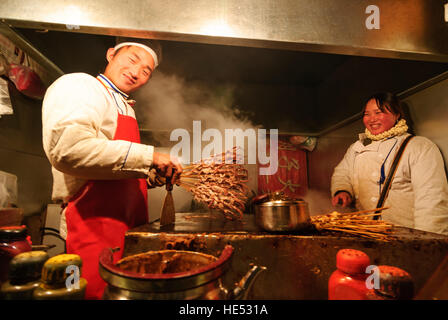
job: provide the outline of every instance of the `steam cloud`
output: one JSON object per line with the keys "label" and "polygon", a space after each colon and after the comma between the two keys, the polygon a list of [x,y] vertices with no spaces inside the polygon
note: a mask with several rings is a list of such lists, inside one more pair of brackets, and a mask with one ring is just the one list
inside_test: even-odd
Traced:
{"label": "steam cloud", "polygon": [[333,207],[331,203],[330,191],[323,191],[315,189],[308,189],[306,194],[304,198],[308,203],[311,216],[330,213],[334,211],[339,211],[340,213],[340,208]]}
{"label": "steam cloud", "polygon": [[[175,142],[169,142],[169,136],[172,130],[179,128],[185,129],[192,133],[194,120],[201,120],[202,132],[209,127],[219,130],[224,138],[224,129],[243,129],[256,128],[238,109],[233,108],[235,87],[228,85],[213,85],[194,82],[188,82],[183,78],[173,75],[168,75],[157,71],[145,87],[137,91],[135,95],[137,116],[140,128],[150,130],[153,138],[157,142],[156,146],[167,147]],[[192,197],[189,193],[180,188],[174,188],[173,193],[176,210],[182,212],[189,211]],[[150,195],[152,200],[150,208],[154,211],[156,216],[160,213],[161,201],[166,191],[162,188],[155,188]],[[249,178],[248,187],[253,190],[257,190],[257,172],[253,167],[249,166]],[[169,153],[169,148],[163,148],[162,152]],[[204,141],[203,146],[209,143]]]}
{"label": "steam cloud", "polygon": [[[245,130],[250,128],[257,129],[258,127],[253,124],[237,109],[233,108],[235,87],[228,85],[215,86],[194,82],[188,82],[181,77],[156,72],[147,85],[136,93],[135,98],[137,100],[136,111],[141,128],[152,130],[153,138],[157,140],[160,146],[168,146],[169,133],[176,128],[182,128],[192,132],[193,120],[202,120],[202,132],[208,128],[214,128],[219,130],[224,138],[224,129],[240,129]],[[311,215],[329,213],[340,208],[332,207],[329,192],[309,189],[304,198],[308,203]],[[175,197],[176,207],[182,211],[188,211],[192,197],[186,191],[176,190]],[[249,166],[249,181],[248,185],[252,190],[257,191],[257,172],[256,168]],[[157,192],[156,198],[162,199],[165,192],[162,188],[157,188],[152,192]],[[204,145],[209,143],[204,141]]]}
{"label": "steam cloud", "polygon": [[150,129],[155,135],[155,139],[161,143],[166,143],[167,133],[177,128],[181,128],[192,131],[193,120],[198,120],[202,121],[202,130],[209,128],[219,129],[224,137],[224,129],[234,129],[239,128],[243,130],[250,128],[256,128],[238,109],[232,108],[234,92],[234,87],[229,85],[215,86],[211,86],[195,82],[188,83],[184,79],[174,75],[167,75],[157,71],[146,87],[141,89],[136,95],[137,105],[136,112],[137,112],[141,128]]}

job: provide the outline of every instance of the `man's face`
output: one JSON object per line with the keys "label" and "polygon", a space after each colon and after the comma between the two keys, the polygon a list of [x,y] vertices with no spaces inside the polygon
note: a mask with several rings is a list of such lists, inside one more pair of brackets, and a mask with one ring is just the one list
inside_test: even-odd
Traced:
{"label": "man's face", "polygon": [[145,84],[149,79],[151,74],[154,69],[154,61],[151,55],[144,49],[137,46],[128,46],[116,51],[112,48],[109,49],[106,56],[109,63],[106,68],[104,75],[112,81],[119,89],[128,94],[136,90]]}

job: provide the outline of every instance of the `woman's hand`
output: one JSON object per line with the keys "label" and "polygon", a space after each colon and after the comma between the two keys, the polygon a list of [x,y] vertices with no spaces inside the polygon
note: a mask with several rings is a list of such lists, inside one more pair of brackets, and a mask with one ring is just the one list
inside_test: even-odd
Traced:
{"label": "woman's hand", "polygon": [[332,199],[332,204],[333,206],[337,206],[339,204],[343,207],[345,207],[351,204],[352,200],[352,199],[351,195],[347,192],[345,191],[344,191],[337,193]]}

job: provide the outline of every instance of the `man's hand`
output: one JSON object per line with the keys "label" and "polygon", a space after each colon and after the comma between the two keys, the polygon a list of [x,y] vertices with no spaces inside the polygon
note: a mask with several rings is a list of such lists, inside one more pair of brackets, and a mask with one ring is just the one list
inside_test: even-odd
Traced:
{"label": "man's hand", "polygon": [[166,184],[166,180],[165,178],[158,175],[156,169],[154,168],[152,168],[149,172],[147,179],[146,178],[148,188],[162,187],[163,186]]}
{"label": "man's hand", "polygon": [[166,181],[173,185],[178,181],[183,170],[177,158],[172,157],[168,154],[161,153],[157,152],[154,152],[153,159],[153,166],[156,170],[157,174],[161,176],[166,178]]}
{"label": "man's hand", "polygon": [[345,207],[351,204],[352,200],[352,199],[351,195],[347,192],[345,191],[344,191],[337,193],[332,199],[332,204],[333,206],[337,206],[339,204],[343,207]]}

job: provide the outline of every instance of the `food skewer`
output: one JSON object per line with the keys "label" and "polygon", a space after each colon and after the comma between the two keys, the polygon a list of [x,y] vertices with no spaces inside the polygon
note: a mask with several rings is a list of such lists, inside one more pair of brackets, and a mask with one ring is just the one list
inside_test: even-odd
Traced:
{"label": "food skewer", "polygon": [[317,230],[325,230],[342,232],[356,235],[367,238],[384,241],[388,241],[392,239],[391,233],[393,229],[393,225],[387,222],[380,220],[373,220],[368,218],[380,215],[382,214],[376,212],[388,209],[386,206],[382,208],[378,208],[348,213],[333,212],[328,214],[315,216],[311,217],[311,222],[313,223]]}
{"label": "food skewer", "polygon": [[177,184],[193,194],[195,200],[206,204],[210,209],[217,209],[223,212],[225,217],[230,220],[241,220],[245,207],[245,203],[249,189],[246,185],[248,178],[248,172],[242,165],[237,163],[237,146],[231,150],[211,157],[203,160],[197,163],[185,166]]}

